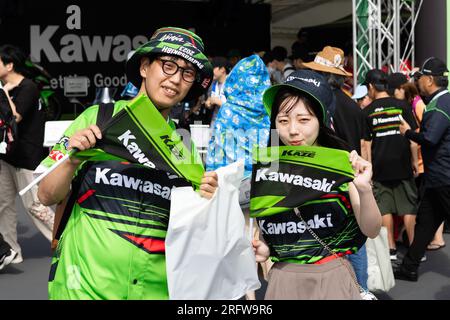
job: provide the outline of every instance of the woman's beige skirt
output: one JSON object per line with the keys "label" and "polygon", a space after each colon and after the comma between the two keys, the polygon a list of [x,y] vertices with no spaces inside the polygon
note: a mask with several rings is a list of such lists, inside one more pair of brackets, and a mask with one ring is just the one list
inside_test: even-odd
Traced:
{"label": "woman's beige skirt", "polygon": [[[359,291],[349,271],[354,273],[350,263],[345,259],[335,259],[323,264],[299,264],[278,262],[274,264],[269,273],[268,286],[265,297],[266,300],[360,300],[361,298]],[[345,263],[349,269],[344,265]]]}

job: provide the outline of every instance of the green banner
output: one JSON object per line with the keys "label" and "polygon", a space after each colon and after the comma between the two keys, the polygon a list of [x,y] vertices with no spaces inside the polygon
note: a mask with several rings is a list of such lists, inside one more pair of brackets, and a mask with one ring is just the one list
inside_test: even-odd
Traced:
{"label": "green banner", "polygon": [[128,106],[122,110],[102,127],[102,139],[98,141],[95,149],[78,152],[77,157],[86,157],[94,161],[112,159],[109,155],[134,163],[138,163],[147,167],[164,171],[182,177],[191,182],[194,186],[198,186],[204,173],[202,161],[196,152],[191,153],[189,149],[185,146],[180,136],[169,125],[147,96],[143,94],[138,97]]}
{"label": "green banner", "polygon": [[318,198],[345,183],[353,180],[354,174],[349,158],[349,153],[345,151],[321,147],[303,146],[280,146],[282,147],[261,148],[254,152],[250,207],[251,217],[260,217],[272,215],[298,207],[307,202]]}

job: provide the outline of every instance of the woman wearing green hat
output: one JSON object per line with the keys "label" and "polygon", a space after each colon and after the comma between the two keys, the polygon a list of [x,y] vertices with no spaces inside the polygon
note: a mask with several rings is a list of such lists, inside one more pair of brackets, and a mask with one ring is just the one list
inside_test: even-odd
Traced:
{"label": "woman wearing green hat", "polygon": [[[164,241],[169,218],[171,187],[187,183],[160,170],[148,169],[133,163],[114,161],[97,161],[87,164],[76,158],[71,158],[43,179],[39,187],[39,199],[48,206],[65,200],[71,188],[72,179],[76,176],[77,186],[75,190],[72,183],[72,194],[76,194],[77,200],[74,204],[52,260],[49,281],[49,295],[51,299],[168,299],[168,293],[165,266],[165,252]],[[129,81],[140,90],[138,96],[145,93],[170,126],[176,128],[168,116],[172,107],[183,100],[195,99],[207,90],[212,80],[212,67],[205,55],[202,40],[195,34],[185,29],[168,27],[156,30],[149,42],[139,47],[127,63],[127,76]],[[49,157],[40,164],[48,168],[61,156],[76,148],[81,151],[94,147],[97,140],[102,138],[102,133],[96,124],[99,106],[92,106],[82,113],[65,132],[64,137],[53,149]],[[213,172],[206,172],[201,182],[200,193],[207,198],[211,198],[217,187],[217,175]],[[125,107],[130,101],[117,101],[114,106],[113,116]],[[144,181],[145,185],[135,186],[130,182]]]}
{"label": "woman wearing green hat", "polygon": [[[262,261],[270,257],[275,263],[270,272],[265,299],[361,299],[360,290],[349,262],[341,257],[356,252],[365,241],[366,236],[373,238],[378,235],[381,225],[381,216],[372,193],[371,182],[372,171],[371,164],[360,157],[354,150],[348,156],[355,173],[355,179],[351,182],[340,186],[319,199],[303,204],[300,208],[260,217],[256,215],[266,245],[262,242],[254,241],[255,251],[258,261]],[[347,150],[345,142],[338,138],[327,126],[329,119],[327,110],[333,102],[333,93],[326,80],[314,71],[300,70],[292,73],[284,84],[273,86],[264,92],[263,101],[271,119],[271,128],[276,130],[280,145],[291,146],[319,146]],[[327,214],[331,214],[328,225],[321,229],[310,227],[316,218],[314,214],[322,211],[325,205]],[[280,221],[306,226],[305,230],[297,230],[271,232],[267,226],[281,225]],[[334,198],[335,202],[330,202],[329,198]],[[351,225],[356,228],[346,228]]]}

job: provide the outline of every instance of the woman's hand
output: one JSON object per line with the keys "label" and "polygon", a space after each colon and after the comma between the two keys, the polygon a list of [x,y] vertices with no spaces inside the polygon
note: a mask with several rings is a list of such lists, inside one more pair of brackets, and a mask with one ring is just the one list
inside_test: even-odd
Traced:
{"label": "woman's hand", "polygon": [[[67,145],[67,150],[69,151],[75,148],[80,151],[89,149],[95,146],[97,139],[101,139],[102,137],[101,131],[98,126],[94,125],[90,125],[88,128],[80,130],[74,133],[70,138]],[[74,157],[71,157],[70,160],[73,164],[77,165],[82,161]]]}
{"label": "woman's hand", "polygon": [[212,171],[210,172],[205,172],[205,173],[201,181],[200,190],[200,195],[205,198],[210,199],[212,198],[218,186],[218,177],[216,172]]}
{"label": "woman's hand", "polygon": [[263,241],[254,239],[255,240],[252,240],[253,251],[254,251],[256,259],[256,262],[264,262],[268,259],[270,254],[270,250],[269,248]]}
{"label": "woman's hand", "polygon": [[354,149],[349,155],[349,159],[352,165],[352,167],[355,173],[355,177],[353,182],[358,191],[366,191],[371,189],[372,171],[372,164],[361,157],[358,154]]}

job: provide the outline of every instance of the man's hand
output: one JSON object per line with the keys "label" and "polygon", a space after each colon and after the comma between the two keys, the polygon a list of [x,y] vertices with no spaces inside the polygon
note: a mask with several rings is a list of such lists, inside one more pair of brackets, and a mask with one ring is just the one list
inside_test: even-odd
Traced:
{"label": "man's hand", "polygon": [[[102,137],[101,131],[98,126],[94,125],[90,125],[88,128],[80,130],[74,133],[70,138],[68,142],[67,149],[69,151],[74,148],[75,148],[81,151],[89,149],[95,146],[97,139],[101,139]],[[71,157],[70,159],[73,164],[79,164],[81,161],[78,159]]]}
{"label": "man's hand", "polygon": [[205,198],[210,199],[212,198],[218,186],[218,177],[216,172],[212,171],[210,172],[205,172],[205,173],[201,181],[200,190],[200,195]]}
{"label": "man's hand", "polygon": [[410,125],[405,121],[401,115],[399,115],[400,123],[399,129],[401,134],[404,135],[406,131],[411,129]]}

